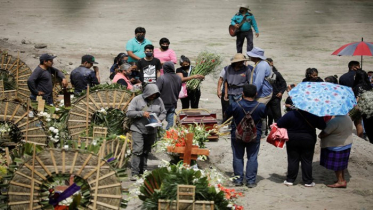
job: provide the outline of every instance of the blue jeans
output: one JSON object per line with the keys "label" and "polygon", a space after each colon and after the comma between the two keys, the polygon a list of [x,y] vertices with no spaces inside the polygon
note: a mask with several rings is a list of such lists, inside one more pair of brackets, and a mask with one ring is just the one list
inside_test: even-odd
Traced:
{"label": "blue jeans", "polygon": [[258,134],[255,142],[248,143],[244,143],[238,140],[236,140],[235,135],[235,129],[232,128],[231,137],[231,143],[233,155],[233,164],[234,176],[237,177],[234,181],[235,182],[243,182],[244,170],[243,171],[244,165],[244,158],[245,150],[246,150],[248,161],[247,159],[246,168],[246,176],[245,176],[247,185],[248,184],[254,184],[256,181],[257,172],[258,166],[258,162],[257,158],[260,146],[260,137]]}
{"label": "blue jeans", "polygon": [[230,105],[242,99],[242,94],[237,94],[239,95],[228,95],[229,102],[229,106]]}
{"label": "blue jeans", "polygon": [[[49,105],[53,105],[53,98],[48,96],[43,96],[44,97],[42,97],[44,101],[45,99],[45,103]],[[37,96],[36,96],[32,94],[31,93],[30,98],[31,100],[36,101]]]}
{"label": "blue jeans", "polygon": [[174,124],[174,119],[175,109],[174,107],[172,108],[168,108],[167,111],[166,120],[168,124],[167,123],[166,130],[170,130],[168,129],[171,128]]}

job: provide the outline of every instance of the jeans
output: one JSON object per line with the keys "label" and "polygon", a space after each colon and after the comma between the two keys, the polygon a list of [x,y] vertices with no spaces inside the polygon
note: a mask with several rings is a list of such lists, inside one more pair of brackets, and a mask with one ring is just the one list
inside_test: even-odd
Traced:
{"label": "jeans", "polygon": [[236,95],[229,95],[228,93],[229,105],[230,105],[241,100],[242,98],[242,94]]}
{"label": "jeans", "polygon": [[249,31],[241,32],[238,33],[236,39],[236,45],[237,53],[242,53],[243,43],[244,45],[244,40],[246,37],[247,43],[247,50],[244,54],[248,51],[251,51],[253,47],[253,31],[250,29]]}
{"label": "jeans", "polygon": [[172,108],[168,108],[167,111],[166,120],[168,124],[167,123],[166,130],[170,130],[168,129],[171,128],[174,124],[174,119],[175,109],[173,106]]}
{"label": "jeans", "polygon": [[223,90],[221,98],[222,114],[223,122],[227,121],[226,120],[225,116],[225,112],[229,106],[229,101],[225,101],[224,97],[225,95],[224,91]]}
{"label": "jeans", "polygon": [[258,162],[257,158],[260,146],[260,138],[259,134],[255,142],[248,143],[244,143],[240,141],[237,141],[235,137],[235,129],[232,129],[231,134],[231,144],[233,155],[233,164],[234,176],[238,178],[233,182],[241,183],[243,182],[244,170],[243,172],[244,164],[244,158],[245,150],[246,150],[248,161],[247,159],[246,168],[246,176],[245,176],[247,185],[248,184],[254,184],[256,181],[257,172],[258,166]]}
{"label": "jeans", "polygon": [[182,109],[189,109],[189,107],[198,109],[201,93],[200,89],[195,89],[197,90],[187,90],[188,97],[180,99],[182,104]]}
{"label": "jeans", "polygon": [[147,171],[147,163],[148,155],[151,151],[151,147],[154,143],[156,138],[156,133],[152,134],[144,134],[132,131],[132,139],[133,147],[132,151],[131,164],[132,176],[142,174],[146,169]]}
{"label": "jeans", "polygon": [[[44,102],[49,105],[53,105],[53,97],[47,96],[42,96],[42,99],[46,101]],[[37,96],[36,96],[32,94],[31,93],[30,98],[31,100],[36,101]]]}

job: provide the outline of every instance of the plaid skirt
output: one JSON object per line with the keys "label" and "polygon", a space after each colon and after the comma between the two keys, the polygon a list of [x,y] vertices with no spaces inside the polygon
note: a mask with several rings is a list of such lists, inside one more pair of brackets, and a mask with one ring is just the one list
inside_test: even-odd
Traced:
{"label": "plaid skirt", "polygon": [[341,151],[332,151],[326,148],[322,148],[321,150],[320,159],[320,165],[321,165],[328,169],[335,171],[340,171],[346,169],[348,166],[348,162],[350,154],[351,148]]}

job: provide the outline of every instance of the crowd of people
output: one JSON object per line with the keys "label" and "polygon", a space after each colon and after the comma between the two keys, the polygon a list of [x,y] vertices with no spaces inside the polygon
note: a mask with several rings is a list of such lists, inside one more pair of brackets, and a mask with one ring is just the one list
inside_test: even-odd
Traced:
{"label": "crowd of people", "polygon": [[[323,131],[318,135],[321,139],[321,164],[327,168],[335,171],[338,181],[328,186],[334,188],[347,187],[344,177],[344,171],[347,167],[352,143],[352,120],[347,116],[334,116],[330,118],[319,117],[307,112],[295,108],[290,97],[286,99],[285,104],[287,113],[282,115],[281,103],[285,90],[290,91],[296,84],[288,85],[280,72],[274,65],[273,59],[264,57],[264,49],[252,46],[252,26],[256,32],[258,38],[259,32],[254,16],[248,12],[248,6],[241,6],[239,12],[232,19],[232,25],[238,26],[241,21],[246,20],[237,36],[237,53],[231,58],[231,62],[221,70],[217,88],[217,95],[221,100],[223,122],[233,116],[231,127],[231,144],[233,155],[233,170],[236,177],[234,184],[241,187],[246,180],[246,186],[252,188],[256,186],[256,177],[258,166],[258,153],[260,145],[260,139],[265,137],[268,133],[270,124],[277,123],[278,128],[287,128],[289,139],[286,145],[288,157],[288,173],[284,184],[290,186],[294,184],[301,163],[303,183],[307,187],[315,186],[312,175],[312,163],[317,137],[316,128]],[[155,140],[157,127],[145,126],[149,123],[149,119],[154,114],[160,121],[167,119],[167,129],[173,126],[175,112],[179,98],[183,109],[198,108],[201,92],[199,88],[192,90],[187,89],[187,97],[178,98],[186,82],[194,79],[203,80],[205,76],[192,74],[193,70],[190,59],[183,55],[179,59],[180,67],[176,69],[177,57],[174,51],[170,47],[170,40],[162,37],[159,42],[159,48],[155,48],[146,37],[146,28],[139,27],[135,29],[135,37],[129,40],[126,45],[126,52],[118,53],[111,68],[109,78],[115,83],[126,86],[128,90],[134,90],[143,89],[143,94],[136,96],[130,103],[126,115],[133,120],[130,128],[132,132],[133,148],[131,163],[133,181],[146,170],[148,155]],[[52,86],[52,74],[61,80],[63,87],[67,86],[65,75],[53,67],[54,56],[43,54],[40,58],[40,63],[31,75],[27,82],[31,93],[30,98],[35,101],[37,96],[41,96],[48,104],[53,104]],[[361,69],[358,61],[351,61],[348,65],[348,72],[340,77],[330,76],[321,79],[316,68],[306,68],[305,78],[301,82],[330,82],[347,86],[353,88],[357,101],[363,91],[372,89],[372,72],[367,73]],[[94,55],[83,55],[81,65],[71,72],[70,79],[76,95],[89,88],[100,83],[99,71]],[[257,134],[256,140],[250,143],[244,143],[236,140],[235,131],[237,125],[243,118],[246,112],[251,112],[256,126]],[[368,129],[373,127],[372,119],[363,115],[353,120],[359,137],[364,137],[364,127],[369,140],[373,143],[372,131]],[[242,47],[245,37],[248,41],[247,52],[242,55]],[[244,158],[245,150],[247,154],[246,175],[244,175]]]}

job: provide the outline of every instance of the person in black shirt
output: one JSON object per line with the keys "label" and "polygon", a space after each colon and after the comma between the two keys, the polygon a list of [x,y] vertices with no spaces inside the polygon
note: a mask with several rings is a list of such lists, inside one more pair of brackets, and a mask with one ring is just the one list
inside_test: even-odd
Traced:
{"label": "person in black shirt", "polygon": [[360,63],[357,61],[350,61],[348,65],[349,71],[341,76],[339,79],[339,83],[340,85],[344,85],[350,87],[352,87],[354,82],[354,79],[356,72],[357,69],[360,69]]}
{"label": "person in black shirt", "polygon": [[162,68],[160,60],[154,57],[153,50],[154,52],[154,46],[150,44],[149,44],[144,47],[144,50],[146,57],[142,58],[138,61],[136,65],[140,72],[140,81],[146,83],[156,83],[157,78],[160,76],[160,69]]}
{"label": "person in black shirt", "polygon": [[[286,112],[288,112],[294,110],[295,108],[293,104],[293,102],[290,96],[288,96],[285,101]],[[290,92],[291,89],[295,87],[295,84],[292,84],[287,87],[287,92]]]}
{"label": "person in black shirt", "polygon": [[308,68],[306,69],[305,78],[301,81],[304,82],[323,82],[323,80],[319,77],[318,76],[318,70],[315,68]]}
{"label": "person in black shirt", "polygon": [[268,104],[268,127],[274,122],[272,121],[277,122],[278,119],[282,116],[281,111],[281,104],[282,96],[285,91],[287,87],[287,86],[286,82],[281,74],[276,68],[273,64],[273,60],[270,58],[265,59],[267,60],[271,67],[273,72],[276,74],[276,80],[274,84],[272,84],[273,90],[272,98],[271,99]]}
{"label": "person in black shirt", "polygon": [[40,63],[30,76],[27,81],[28,87],[31,93],[30,99],[35,101],[37,96],[41,96],[45,100],[47,104],[53,104],[53,89],[52,74],[56,75],[62,82],[63,87],[67,87],[68,83],[63,73],[57,69],[52,67],[53,65],[53,59],[57,56],[52,56],[48,54],[44,54],[39,57]]}
{"label": "person in black shirt", "polygon": [[88,86],[92,87],[98,84],[99,84],[99,82],[96,75],[96,72],[90,69],[93,65],[94,64],[98,64],[95,60],[95,58],[91,55],[84,55],[82,58],[81,65],[77,68],[72,71],[70,77],[71,84],[73,85],[74,89],[74,93],[75,95],[79,95],[82,91],[87,89]]}
{"label": "person in black shirt", "polygon": [[[194,75],[190,76],[194,68],[190,65],[191,63],[189,59],[183,55],[182,55],[179,63],[181,67],[177,69],[176,70],[176,74],[182,79],[182,83],[184,83],[192,79],[199,79],[203,80],[205,77],[202,75]],[[185,98],[180,98],[182,105],[182,109],[188,109],[189,107],[194,108],[198,108],[199,101],[201,94],[200,88],[195,89],[197,90],[191,90],[187,89],[187,94],[189,95]]]}

